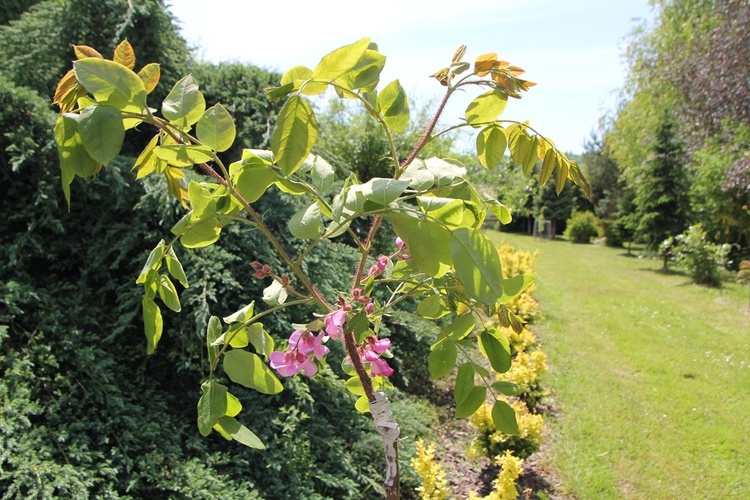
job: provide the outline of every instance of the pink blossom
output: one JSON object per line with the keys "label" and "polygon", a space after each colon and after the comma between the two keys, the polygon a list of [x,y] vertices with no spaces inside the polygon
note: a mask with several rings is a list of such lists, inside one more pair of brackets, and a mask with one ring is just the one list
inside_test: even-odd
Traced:
{"label": "pink blossom", "polygon": [[405,243],[401,238],[397,236],[395,242],[398,248],[402,249],[405,247]]}
{"label": "pink blossom", "polygon": [[370,314],[372,312],[374,305],[372,302],[369,302],[365,307],[364,309],[366,314]]}
{"label": "pink blossom", "polygon": [[[386,338],[376,339],[371,342],[372,349],[377,353],[382,354],[390,348],[391,344],[390,339]],[[370,337],[373,338],[375,337]]]}
{"label": "pink blossom", "polygon": [[377,268],[381,271],[385,270],[385,269],[387,265],[390,261],[389,257],[385,256],[379,256],[377,260]]}
{"label": "pink blossom", "polygon": [[338,339],[342,336],[344,332],[342,328],[346,321],[346,313],[340,309],[326,316],[324,321],[325,325],[325,331],[331,338]]}
{"label": "pink blossom", "polygon": [[272,351],[269,355],[270,366],[283,376],[288,377],[295,375],[300,369],[300,367],[294,353],[290,351],[286,352],[278,351]]}
{"label": "pink blossom", "polygon": [[377,376],[381,375],[386,377],[391,376],[395,371],[389,366],[385,360],[379,358],[374,360],[370,361],[370,368],[372,376]]}

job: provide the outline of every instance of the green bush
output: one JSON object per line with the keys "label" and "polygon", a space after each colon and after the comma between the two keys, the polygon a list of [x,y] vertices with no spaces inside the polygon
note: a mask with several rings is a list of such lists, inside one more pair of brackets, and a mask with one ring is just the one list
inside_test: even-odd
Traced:
{"label": "green bush", "polygon": [[674,238],[675,244],[674,258],[677,263],[682,266],[689,272],[695,283],[703,285],[717,287],[721,285],[721,271],[726,264],[730,245],[726,244],[720,245],[712,243],[707,239],[706,232],[698,225],[692,225],[688,230]]}
{"label": "green bush", "polygon": [[601,221],[606,246],[620,248],[623,246],[625,239],[625,234],[623,230],[622,223],[620,220],[612,219],[606,219]]}
{"label": "green bush", "polygon": [[591,212],[588,211],[584,212],[574,212],[573,216],[566,222],[566,229],[563,235],[574,243],[589,243],[592,238],[599,235],[599,219]]}

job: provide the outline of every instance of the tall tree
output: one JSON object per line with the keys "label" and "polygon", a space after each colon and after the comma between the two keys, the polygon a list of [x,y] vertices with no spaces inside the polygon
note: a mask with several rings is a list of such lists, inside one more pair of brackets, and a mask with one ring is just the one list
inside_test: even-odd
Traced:
{"label": "tall tree", "polygon": [[620,173],[617,163],[611,155],[605,144],[605,137],[603,133],[592,132],[590,138],[584,142],[584,151],[582,156],[581,163],[591,186],[591,199],[596,215],[601,218],[610,218],[614,216],[623,187],[620,178]]}
{"label": "tall tree", "polygon": [[689,207],[689,185],[683,145],[675,138],[675,127],[673,122],[667,115],[662,115],[653,141],[649,148],[649,156],[635,185],[635,201],[637,224],[635,236],[645,242],[650,250],[654,251],[665,238],[679,234],[687,227]]}

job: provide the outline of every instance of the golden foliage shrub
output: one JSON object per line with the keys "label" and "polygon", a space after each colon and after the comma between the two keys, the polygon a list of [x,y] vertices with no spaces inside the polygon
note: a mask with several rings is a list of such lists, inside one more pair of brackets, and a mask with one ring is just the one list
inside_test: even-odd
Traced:
{"label": "golden foliage shrub", "polygon": [[420,500],[444,500],[448,498],[449,490],[449,484],[445,472],[440,464],[435,461],[435,444],[431,443],[429,446],[425,446],[424,440],[420,439],[416,442],[417,454],[410,462],[416,472],[421,480],[421,486],[417,488]]}

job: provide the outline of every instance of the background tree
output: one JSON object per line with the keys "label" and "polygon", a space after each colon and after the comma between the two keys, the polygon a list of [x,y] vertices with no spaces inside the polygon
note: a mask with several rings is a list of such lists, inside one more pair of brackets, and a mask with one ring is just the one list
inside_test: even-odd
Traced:
{"label": "background tree", "polygon": [[636,184],[634,202],[637,220],[636,237],[645,242],[650,251],[654,251],[665,238],[679,234],[687,227],[688,221],[689,201],[688,197],[689,185],[687,173],[684,163],[685,154],[682,145],[676,140],[673,121],[665,115],[658,126],[654,140],[649,149],[650,155]]}

